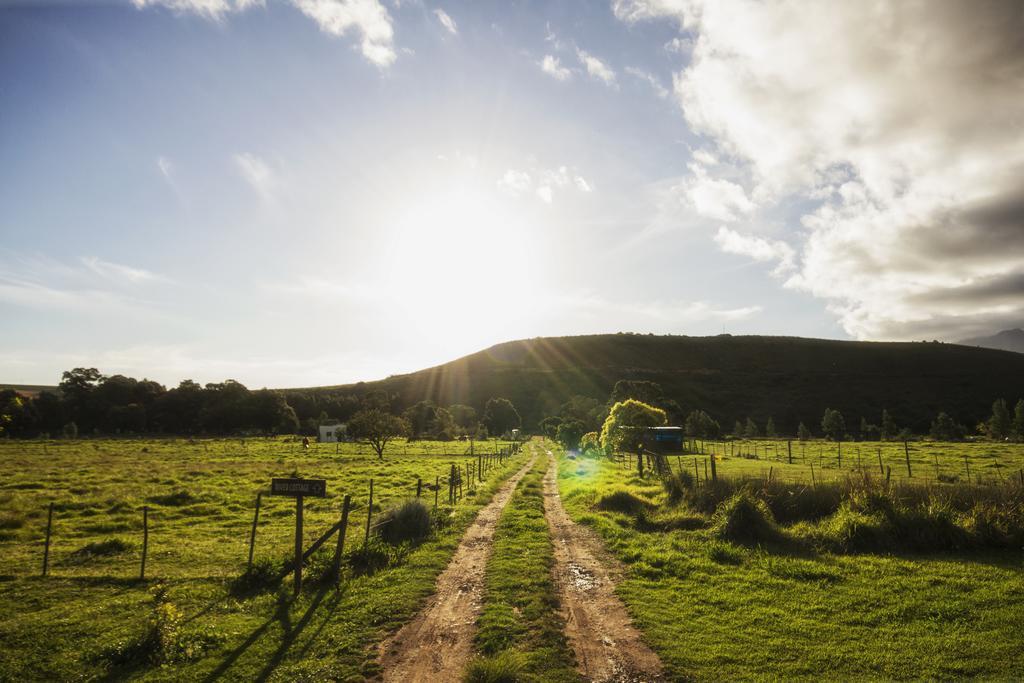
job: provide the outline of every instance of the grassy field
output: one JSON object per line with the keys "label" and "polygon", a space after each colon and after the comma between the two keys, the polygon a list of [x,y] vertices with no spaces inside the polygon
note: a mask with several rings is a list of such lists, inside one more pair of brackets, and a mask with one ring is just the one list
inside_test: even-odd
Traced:
{"label": "grassy field", "polygon": [[510,679],[499,676],[514,676],[521,681],[553,681],[574,682],[579,680],[563,631],[562,621],[557,611],[557,597],[550,577],[553,564],[552,543],[544,513],[542,480],[548,465],[547,457],[539,457],[531,471],[520,483],[512,499],[500,518],[495,534],[493,554],[487,568],[483,611],[480,618],[476,642],[480,657],[471,664],[467,681],[475,683]]}
{"label": "grassy field", "polygon": [[[673,503],[658,480],[636,478],[633,471],[607,459],[560,459],[560,483],[564,503],[575,520],[593,526],[630,571],[617,590],[674,677],[694,680],[772,679],[901,679],[978,677],[1010,681],[1024,676],[1024,636],[1020,629],[1020,615],[1024,613],[1024,562],[1019,548],[1011,551],[982,550],[922,553],[828,552],[807,540],[836,527],[835,518],[781,526],[772,542],[738,542],[722,538],[723,512],[709,514],[683,502]],[[720,464],[719,477],[757,477],[770,467],[801,477],[799,467],[733,457]],[[955,446],[949,457],[960,457],[966,448],[972,462],[1020,462],[1021,446]],[[893,446],[886,451],[895,460]]]}
{"label": "grassy field", "polygon": [[[417,477],[430,484],[448,474],[451,465],[477,462],[465,443],[398,442],[379,460],[368,448],[351,444],[314,446],[307,453],[296,440],[119,440],[0,442],[0,573],[0,680],[62,680],[114,678],[237,680],[361,679],[374,671],[372,643],[411,614],[448,561],[468,521],[522,456],[491,472],[451,511],[446,505],[447,486],[442,485],[440,515],[446,529],[416,548],[387,548],[371,543],[371,553],[361,553],[370,478],[374,479],[374,511],[415,495]],[[306,545],[338,520],[343,494],[353,495],[347,571],[339,591],[311,580],[298,600],[292,601],[290,580],[269,590],[241,594],[232,583],[245,569],[256,492],[269,489],[270,478],[292,476],[327,479],[328,498],[306,500]],[[256,546],[257,563],[280,562],[293,552],[294,500],[264,495]],[[125,650],[156,623],[171,642],[161,664],[125,656]],[[52,501],[55,508],[49,578],[40,578],[47,505]],[[138,581],[143,506],[150,507],[147,581]],[[356,571],[374,560],[388,565],[378,571]],[[477,454],[506,444],[475,444]],[[323,562],[323,553],[313,557],[311,577]],[[424,488],[424,501],[433,506],[433,492]]]}
{"label": "grassy field", "polygon": [[[729,476],[767,477],[770,472],[774,478],[811,483],[812,473],[816,481],[835,479],[866,472],[875,477],[884,477],[888,468],[894,481],[958,483],[967,481],[969,475],[971,483],[992,484],[1013,480],[1020,481],[1024,467],[1024,444],[991,442],[958,443],[925,441],[908,443],[905,451],[904,442],[836,442],[817,440],[807,442],[763,439],[728,441],[695,441],[696,450],[703,451],[697,459],[699,476],[704,477],[704,460],[715,454],[718,471]],[[692,472],[694,455],[670,458],[674,468],[685,466]],[[908,477],[907,460],[909,454],[910,472]]]}

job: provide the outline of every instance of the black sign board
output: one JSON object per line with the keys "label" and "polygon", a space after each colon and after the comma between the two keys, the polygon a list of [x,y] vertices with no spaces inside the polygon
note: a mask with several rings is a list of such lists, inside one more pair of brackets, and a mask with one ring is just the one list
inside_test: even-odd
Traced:
{"label": "black sign board", "polygon": [[271,494],[296,497],[303,496],[326,497],[326,480],[316,479],[310,479],[272,478]]}

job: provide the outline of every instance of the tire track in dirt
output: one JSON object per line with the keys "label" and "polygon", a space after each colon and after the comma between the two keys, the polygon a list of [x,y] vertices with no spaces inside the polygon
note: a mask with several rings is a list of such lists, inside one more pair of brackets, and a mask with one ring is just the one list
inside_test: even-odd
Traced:
{"label": "tire track in dirt", "polygon": [[460,680],[473,652],[473,638],[481,608],[485,570],[492,551],[494,533],[498,519],[520,481],[532,467],[537,456],[533,454],[529,461],[500,487],[491,500],[479,513],[463,537],[450,563],[437,579],[436,590],[422,610],[395,634],[383,642],[379,651],[384,682],[428,682]]}
{"label": "tire track in dirt", "polygon": [[660,659],[643,640],[640,633],[633,624],[624,605],[614,592],[615,580],[621,576],[621,567],[608,553],[590,530],[575,524],[569,517],[562,504],[558,490],[558,466],[556,458],[548,451],[549,466],[544,478],[544,506],[554,549],[553,579],[559,598],[568,641],[576,656],[580,672],[587,681],[641,683],[667,680]]}

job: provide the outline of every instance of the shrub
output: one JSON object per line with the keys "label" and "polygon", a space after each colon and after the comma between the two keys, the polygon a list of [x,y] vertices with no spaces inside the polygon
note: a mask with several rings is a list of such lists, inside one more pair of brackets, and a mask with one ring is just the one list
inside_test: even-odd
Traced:
{"label": "shrub", "polygon": [[780,534],[771,512],[765,503],[746,490],[741,490],[722,504],[715,512],[712,522],[712,535],[719,539],[748,544],[780,540]]}
{"label": "shrub", "polygon": [[694,477],[687,471],[682,471],[677,473],[673,473],[662,478],[662,484],[666,492],[668,499],[671,503],[676,504],[683,500],[687,491],[692,489],[694,484]]}
{"label": "shrub", "polygon": [[483,658],[478,658],[471,662],[464,677],[465,683],[516,683],[522,679],[525,664],[523,655],[510,650],[506,650],[493,657]]}
{"label": "shrub", "polygon": [[83,563],[97,557],[104,557],[118,554],[126,552],[132,549],[133,545],[119,538],[113,538],[103,541],[90,543],[72,552],[68,559],[69,563]]}
{"label": "shrub", "polygon": [[213,645],[221,641],[222,637],[209,630],[199,630],[185,631],[183,627],[185,621],[183,613],[167,599],[166,589],[159,585],[155,588],[153,606],[144,631],[140,637],[117,644],[106,653],[106,658],[117,665],[149,663],[156,665],[189,661],[200,657]]}
{"label": "shrub", "polygon": [[275,588],[278,584],[283,567],[269,558],[262,558],[254,561],[252,566],[231,582],[229,590],[231,594],[237,597],[249,596]]}
{"label": "shrub", "polygon": [[377,536],[372,536],[365,545],[360,545],[349,553],[348,560],[349,564],[354,575],[368,575],[401,563],[405,557],[404,547],[394,547],[384,542]]}
{"label": "shrub", "polygon": [[154,504],[174,507],[188,505],[198,501],[189,491],[179,491],[170,494],[158,495],[149,497],[147,501]]}
{"label": "shrub", "polygon": [[603,496],[597,501],[596,506],[600,510],[616,512],[632,515],[638,515],[643,514],[654,506],[651,502],[625,489],[618,489]]}
{"label": "shrub", "polygon": [[392,545],[397,545],[407,542],[416,543],[429,536],[431,529],[431,515],[429,510],[420,500],[408,500],[396,508],[389,509],[381,515],[378,524],[378,535],[386,542]]}

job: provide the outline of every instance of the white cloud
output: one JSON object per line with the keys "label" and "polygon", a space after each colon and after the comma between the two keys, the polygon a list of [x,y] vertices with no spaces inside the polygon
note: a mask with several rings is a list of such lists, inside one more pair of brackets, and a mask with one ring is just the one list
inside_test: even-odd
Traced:
{"label": "white cloud", "polygon": [[660,80],[651,73],[635,67],[626,67],[625,71],[636,78],[648,84],[659,98],[663,99],[667,99],[671,92],[664,86]]}
{"label": "white cloud", "polygon": [[572,168],[564,165],[555,168],[542,168],[523,171],[509,168],[498,181],[499,188],[513,196],[519,196],[532,190],[537,197],[546,204],[552,204],[556,192],[572,187],[582,193],[591,193],[593,189],[589,182]]}
{"label": "white cloud", "polygon": [[173,179],[174,165],[170,160],[163,156],[158,156],[156,163],[158,168],[162,175],[168,182],[173,183]]}
{"label": "white cloud", "polygon": [[[613,10],[624,22],[669,17],[694,37],[692,60],[674,79],[675,93],[690,128],[713,143],[730,164],[701,181],[706,210],[731,191],[727,185],[739,164],[752,187],[748,201],[767,208],[804,205],[803,217],[788,240],[800,244],[788,284],[825,299],[848,333],[860,338],[954,338],[1024,323],[1024,296],[1020,296],[1024,262],[1024,192],[1019,181],[1024,168],[1024,54],[1020,47],[1020,1],[996,0],[982,4],[943,0],[928,2],[820,3],[809,0],[617,0]],[[720,242],[738,250],[742,242],[723,236]],[[745,243],[751,252],[764,253],[763,245]],[[724,212],[740,216],[742,202]]]}
{"label": "white cloud", "polygon": [[294,5],[317,23],[324,32],[342,37],[352,29],[361,34],[360,50],[365,58],[380,67],[390,66],[397,57],[394,47],[392,19],[387,10],[378,0],[292,0]]}
{"label": "white cloud", "polygon": [[125,281],[133,284],[156,281],[166,279],[147,270],[106,261],[92,256],[81,258],[82,262],[89,270],[107,279],[117,281]]}
{"label": "white cloud", "polygon": [[530,174],[524,171],[508,169],[498,182],[498,187],[514,196],[517,196],[529,190],[532,184],[532,180]]}
{"label": "white cloud", "polygon": [[[367,60],[382,68],[390,66],[398,57],[393,43],[393,28],[391,16],[380,0],[289,0],[291,4],[317,23],[322,31],[341,37],[353,30],[361,34],[360,51]],[[219,22],[227,14],[265,6],[265,0],[131,0],[135,7],[141,9],[157,6],[165,7],[179,13],[193,13]],[[444,11],[438,10],[438,17],[447,28],[454,33],[455,25]]]}
{"label": "white cloud", "polygon": [[277,184],[275,175],[267,163],[257,155],[247,152],[235,154],[233,160],[242,178],[265,200],[269,200],[273,198],[275,188]]}
{"label": "white cloud", "polygon": [[154,6],[161,6],[180,13],[192,12],[217,21],[229,12],[246,10],[250,7],[264,5],[263,0],[132,0],[133,5],[139,9]]}
{"label": "white cloud", "polygon": [[434,9],[434,13],[441,25],[452,35],[457,35],[458,31],[456,23],[443,9],[438,8]]}
{"label": "white cloud", "polygon": [[591,77],[600,80],[609,86],[614,86],[616,82],[616,76],[613,70],[598,58],[577,47],[576,53],[579,60]]}
{"label": "white cloud", "polygon": [[697,212],[701,215],[715,220],[731,222],[752,213],[756,208],[740,185],[725,179],[710,177],[703,166],[697,163],[689,165],[692,175],[681,185],[680,189]]}
{"label": "white cloud", "polygon": [[745,235],[724,226],[720,226],[714,238],[716,243],[723,252],[747,256],[759,262],[777,262],[776,273],[781,274],[791,271],[794,266],[795,253],[793,249],[788,243],[778,240],[771,240],[755,235]]}
{"label": "white cloud", "polygon": [[571,70],[565,67],[561,66],[558,58],[551,55],[545,55],[539,64],[543,72],[560,81],[568,80],[571,76]]}

